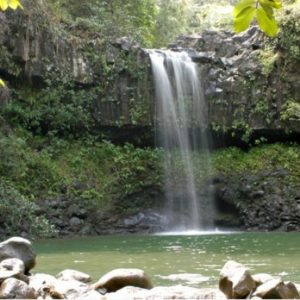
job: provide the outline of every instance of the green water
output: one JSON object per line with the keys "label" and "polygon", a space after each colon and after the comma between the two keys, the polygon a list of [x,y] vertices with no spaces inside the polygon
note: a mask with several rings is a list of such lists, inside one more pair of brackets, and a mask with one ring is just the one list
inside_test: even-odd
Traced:
{"label": "green water", "polygon": [[50,273],[54,275],[66,268],[76,269],[90,274],[96,280],[105,273],[116,268],[141,268],[147,272],[155,285],[167,285],[182,284],[201,287],[216,286],[220,270],[227,260],[232,259],[248,266],[252,273],[264,272],[280,276],[284,279],[300,283],[300,233],[237,233],[227,234],[188,236],[107,236],[99,237],[54,240],[34,242],[34,247],[37,254],[37,265],[34,271]]}

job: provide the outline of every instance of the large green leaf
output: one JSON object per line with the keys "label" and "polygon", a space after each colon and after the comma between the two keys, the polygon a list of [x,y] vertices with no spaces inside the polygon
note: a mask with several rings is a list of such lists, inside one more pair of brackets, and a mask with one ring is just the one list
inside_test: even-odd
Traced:
{"label": "large green leaf", "polygon": [[265,11],[267,15],[271,18],[274,16],[274,11],[272,7],[264,4],[260,4],[261,6]]}
{"label": "large green leaf", "polygon": [[259,2],[262,6],[266,6],[271,7],[277,9],[283,8],[282,7],[282,5],[281,0],[259,0]]}
{"label": "large green leaf", "polygon": [[269,16],[267,12],[261,7],[259,7],[256,11],[256,18],[259,25],[259,26],[265,34],[271,37],[277,36],[276,35],[278,31],[278,27],[274,17],[273,16]]}
{"label": "large green leaf", "polygon": [[0,0],[0,10],[4,10],[3,11],[7,9],[8,7],[8,5],[7,0]]}
{"label": "large green leaf", "polygon": [[240,15],[243,11],[245,9],[250,6],[255,7],[256,1],[257,0],[243,0],[241,1],[237,4],[236,4],[234,8],[233,15],[236,18],[240,16]]}
{"label": "large green leaf", "polygon": [[248,6],[242,10],[234,20],[234,30],[237,32],[241,32],[247,29],[249,26],[255,15],[256,9],[256,8],[252,6]]}

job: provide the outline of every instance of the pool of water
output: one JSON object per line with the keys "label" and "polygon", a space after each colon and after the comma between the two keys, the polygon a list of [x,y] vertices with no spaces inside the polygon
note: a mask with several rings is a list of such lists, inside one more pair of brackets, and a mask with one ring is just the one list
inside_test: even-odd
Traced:
{"label": "pool of water", "polygon": [[166,285],[183,284],[196,287],[208,287],[217,285],[220,270],[226,261],[231,259],[247,265],[252,273],[264,272],[279,276],[284,279],[300,283],[300,233],[229,233],[195,234],[191,233],[190,235],[156,235],[140,236],[136,235],[122,236],[108,236],[40,241],[34,243],[34,248],[37,254],[37,265],[33,271],[38,272],[43,272],[55,275],[62,270],[68,268],[76,269],[90,274],[95,281],[108,271],[117,268],[140,268],[146,271],[155,285]]}

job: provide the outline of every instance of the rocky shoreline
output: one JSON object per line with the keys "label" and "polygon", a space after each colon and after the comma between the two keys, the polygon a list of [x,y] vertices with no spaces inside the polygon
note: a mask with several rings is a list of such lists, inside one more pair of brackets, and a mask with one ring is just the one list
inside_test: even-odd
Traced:
{"label": "rocky shoreline", "polygon": [[30,272],[36,264],[36,255],[33,251],[31,241],[20,237],[13,237],[0,243],[0,299],[68,299],[113,300],[130,300],[138,299],[142,300],[177,299],[272,299],[300,299],[299,286],[291,282],[283,282],[281,278],[275,278],[268,274],[259,274],[251,275],[246,267],[234,261],[228,261],[221,270],[219,282],[219,288],[210,288],[200,289],[178,285],[169,287],[154,287],[150,279],[142,269],[115,269],[102,276],[98,281],[93,282],[90,275],[74,270],[69,269],[61,271],[56,277],[48,274]]}

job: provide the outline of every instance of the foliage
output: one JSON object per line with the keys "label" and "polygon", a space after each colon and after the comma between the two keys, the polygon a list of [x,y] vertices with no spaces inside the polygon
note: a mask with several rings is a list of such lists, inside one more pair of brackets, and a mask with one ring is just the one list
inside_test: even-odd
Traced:
{"label": "foliage", "polygon": [[300,103],[296,102],[292,100],[290,100],[286,102],[281,112],[281,120],[284,121],[296,120],[300,120]]}
{"label": "foliage", "polygon": [[46,219],[42,216],[38,216],[38,206],[34,203],[28,200],[15,189],[5,182],[0,182],[0,219],[1,229],[2,233],[8,236],[15,235],[20,235],[24,232],[28,233],[32,239],[33,237],[40,238],[53,237],[56,233],[54,229]]}
{"label": "foliage", "polygon": [[67,75],[50,73],[46,81],[46,86],[39,90],[24,88],[19,90],[13,96],[14,100],[9,102],[5,107],[3,113],[6,119],[12,124],[18,124],[36,134],[46,134],[63,136],[71,138],[80,136],[86,133],[94,126],[91,107],[98,91],[97,88],[93,88],[83,89],[76,85],[74,81],[70,79]]}
{"label": "foliage", "polygon": [[180,34],[187,31],[188,27],[188,21],[190,14],[190,1],[181,0],[177,1],[169,0],[162,0],[158,2],[158,11],[156,23],[155,34],[155,47],[159,47],[163,46],[172,41]]}
{"label": "foliage", "polygon": [[293,3],[286,3],[283,9],[279,15],[279,21],[281,29],[276,40],[276,45],[279,49],[284,51],[286,60],[287,62],[291,61],[291,65],[295,65],[295,60],[299,61],[300,57],[300,51],[299,47],[300,39],[300,1],[296,1]]}
{"label": "foliage", "polygon": [[274,15],[274,9],[279,9],[282,7],[281,0],[242,0],[234,7],[234,28],[236,32],[241,32],[247,29],[255,17],[259,26],[264,33],[271,37],[277,36],[278,28]]}
{"label": "foliage", "polygon": [[0,177],[28,198],[35,200],[41,200],[56,197],[62,192],[75,201],[83,202],[88,206],[96,206],[100,208],[109,208],[116,199],[122,199],[128,195],[142,191],[145,187],[154,186],[159,188],[161,180],[159,169],[160,157],[160,150],[140,149],[128,144],[122,147],[114,145],[108,142],[99,143],[92,139],[70,142],[64,139],[49,137],[33,136],[19,132],[19,137],[14,134],[7,136],[0,135]]}
{"label": "foliage", "polygon": [[136,0],[116,0],[94,1],[61,0],[57,1],[53,0],[50,3],[54,11],[59,13],[64,19],[65,22],[72,23],[72,27],[77,31],[84,31],[91,35],[93,33],[105,39],[109,38],[110,39],[123,36],[130,36],[145,46],[150,45],[153,41],[153,29],[155,25],[156,7],[155,0],[146,0],[142,1]]}
{"label": "foliage", "polygon": [[206,29],[221,30],[231,30],[233,26],[232,13],[233,6],[227,1],[219,1],[215,3],[214,1],[200,5],[196,6],[195,4],[193,7],[193,14],[189,21],[189,25],[188,32],[192,33],[202,31]]}
{"label": "foliage", "polygon": [[214,153],[212,159],[215,170],[220,173],[225,175],[236,174],[247,172],[257,173],[263,171],[268,171],[280,168],[286,168],[290,173],[291,178],[284,178],[287,180],[299,181],[300,174],[298,166],[300,162],[300,148],[296,145],[287,145],[276,143],[278,144],[266,145],[267,144],[252,148],[249,152],[245,152],[237,148],[229,148],[218,151]]}
{"label": "foliage", "polygon": [[270,75],[274,68],[274,66],[279,57],[279,54],[272,49],[272,47],[266,47],[265,49],[261,51],[260,56],[260,60],[262,67],[262,74],[266,76]]}

